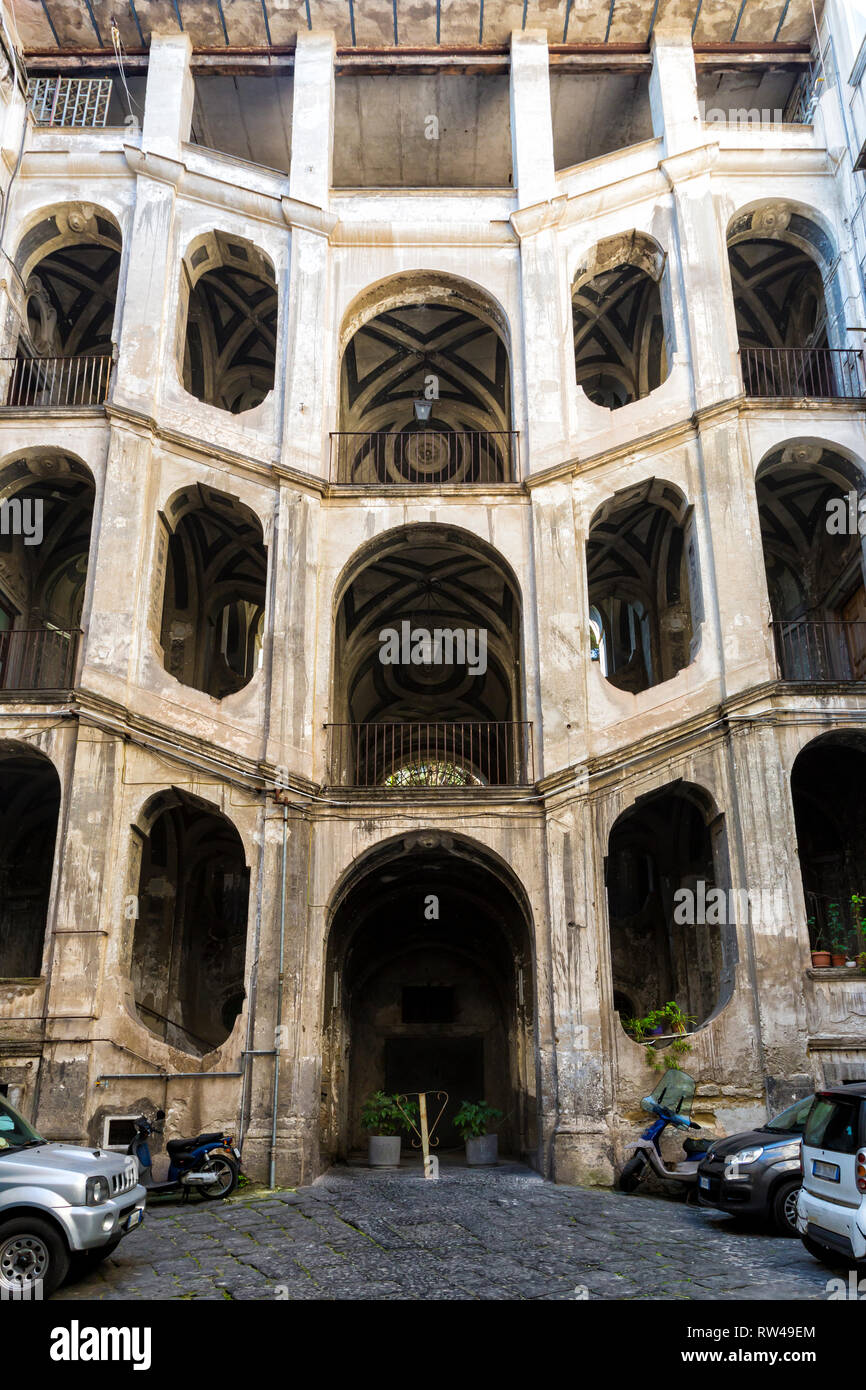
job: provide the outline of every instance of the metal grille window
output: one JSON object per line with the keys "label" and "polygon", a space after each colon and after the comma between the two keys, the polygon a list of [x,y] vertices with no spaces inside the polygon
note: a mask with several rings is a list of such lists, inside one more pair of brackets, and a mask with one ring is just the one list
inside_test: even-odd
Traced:
{"label": "metal grille window", "polygon": [[29,104],[36,124],[42,126],[92,128],[106,126],[112,87],[112,78],[83,79],[56,77],[30,78],[27,90]]}

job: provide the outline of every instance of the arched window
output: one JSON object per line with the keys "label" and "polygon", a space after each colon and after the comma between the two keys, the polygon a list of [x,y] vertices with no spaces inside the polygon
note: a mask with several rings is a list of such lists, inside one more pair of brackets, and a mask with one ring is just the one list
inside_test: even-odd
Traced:
{"label": "arched window", "polygon": [[576,380],[593,403],[614,410],[646,396],[666,379],[669,368],[660,284],[665,264],[664,252],[648,237],[635,231],[605,240],[594,247],[575,275],[572,293],[572,313]]}

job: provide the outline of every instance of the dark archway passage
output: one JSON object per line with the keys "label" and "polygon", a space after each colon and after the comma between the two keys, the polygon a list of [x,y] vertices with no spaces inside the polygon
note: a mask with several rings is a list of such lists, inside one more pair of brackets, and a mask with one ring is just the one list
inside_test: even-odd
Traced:
{"label": "dark archway passage", "polygon": [[226,1041],[243,1006],[249,887],[249,874],[240,835],[228,819],[188,793],[173,791],[160,794],[151,809],[152,819],[142,847],[138,897],[139,913],[133,939],[131,972],[136,1009],[143,1023],[157,1036],[186,1052],[201,1056]]}
{"label": "dark archway passage", "polygon": [[55,841],[60,804],[60,782],[53,764],[44,756],[11,744],[0,745],[0,978],[37,978],[40,974],[54,860]]}
{"label": "dark archway passage", "polygon": [[730,996],[736,953],[736,923],[724,919],[730,915],[727,904],[719,922],[710,913],[704,922],[698,909],[688,921],[677,921],[675,893],[684,889],[693,894],[697,905],[714,888],[728,888],[728,864],[722,817],[714,817],[707,797],[700,789],[686,784],[676,784],[640,799],[617,819],[610,832],[606,876],[614,1003],[619,1012],[641,1017],[673,1000],[698,1025],[707,1021]]}
{"label": "dark archway passage", "polygon": [[792,768],[791,783],[799,859],[812,949],[827,949],[854,957],[865,945],[856,927],[863,913],[851,900],[853,895],[866,896],[866,808],[862,794],[866,772],[866,736],[850,729],[819,736],[800,751]]}
{"label": "dark archway passage", "polygon": [[325,1025],[323,1147],[329,1157],[344,1156],[365,1143],[359,1113],[364,1099],[376,1089],[401,1092],[444,1089],[450,1097],[439,1128],[442,1152],[461,1143],[451,1121],[462,1100],[487,1100],[506,1116],[498,1127],[501,1153],[533,1155],[537,1143],[532,963],[527,910],[519,887],[506,866],[475,844],[439,832],[419,832],[373,850],[350,874],[333,912],[328,951]]}

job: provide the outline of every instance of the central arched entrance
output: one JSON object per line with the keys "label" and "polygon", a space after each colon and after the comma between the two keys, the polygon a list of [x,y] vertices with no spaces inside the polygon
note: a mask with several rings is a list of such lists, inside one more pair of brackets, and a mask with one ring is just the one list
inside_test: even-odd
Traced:
{"label": "central arched entrance", "polygon": [[323,1148],[329,1158],[345,1157],[365,1144],[359,1112],[365,1098],[379,1088],[392,1093],[444,1089],[450,1098],[439,1127],[441,1154],[463,1151],[452,1121],[460,1102],[486,1100],[505,1114],[498,1128],[501,1153],[536,1161],[536,1066],[533,971],[529,911],[522,888],[506,864],[491,852],[460,836],[425,830],[388,841],[359,860],[347,874],[332,905],[327,961],[325,1013]]}

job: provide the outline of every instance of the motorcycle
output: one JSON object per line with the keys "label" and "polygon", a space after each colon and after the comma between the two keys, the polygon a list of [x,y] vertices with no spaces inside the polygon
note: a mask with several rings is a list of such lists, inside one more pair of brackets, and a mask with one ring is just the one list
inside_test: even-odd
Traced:
{"label": "motorcycle", "polygon": [[[126,1152],[135,1158],[139,1172],[139,1181],[147,1190],[148,1196],[182,1192],[186,1198],[193,1188],[199,1190],[204,1198],[225,1199],[235,1190],[238,1182],[241,1155],[232,1137],[221,1132],[203,1133],[194,1138],[169,1140],[166,1145],[169,1161],[167,1179],[160,1181],[154,1180],[149,1139],[152,1134],[161,1134],[144,1115],[135,1122],[135,1135]],[[165,1111],[157,1111],[157,1120],[165,1119]]]}
{"label": "motorcycle", "polygon": [[710,1148],[715,1136],[698,1139],[686,1137],[683,1143],[685,1159],[668,1166],[661,1155],[660,1140],[668,1125],[680,1129],[701,1130],[701,1126],[689,1118],[696,1087],[694,1079],[680,1069],[668,1069],[653,1092],[641,1100],[641,1107],[655,1118],[636,1143],[627,1147],[635,1150],[634,1155],[624,1166],[619,1178],[619,1187],[622,1192],[633,1193],[650,1170],[660,1180],[679,1184],[689,1190],[697,1187],[698,1166]]}

